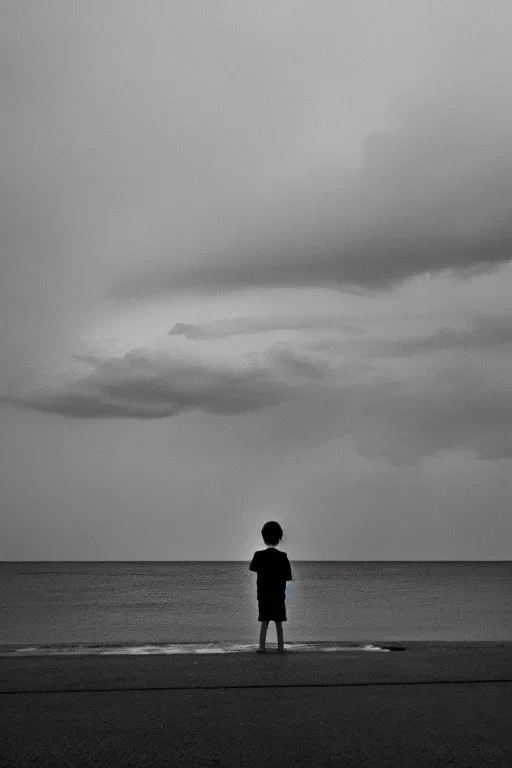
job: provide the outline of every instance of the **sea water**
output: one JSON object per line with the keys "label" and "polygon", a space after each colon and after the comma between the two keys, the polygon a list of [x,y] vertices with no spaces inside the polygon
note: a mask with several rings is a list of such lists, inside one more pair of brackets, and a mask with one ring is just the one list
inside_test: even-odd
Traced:
{"label": "sea water", "polygon": [[[243,648],[258,641],[258,630],[255,575],[249,571],[247,562],[0,562],[0,646],[31,647],[34,653],[58,645],[76,648],[107,645],[114,649],[131,647],[154,652],[157,647],[179,648],[183,644],[201,644],[202,652],[225,648]],[[512,641],[512,562],[307,562],[291,560],[294,581],[287,584],[287,621],[284,627],[286,643],[356,643],[371,648],[388,641]],[[271,624],[267,641],[274,642],[275,629]]]}

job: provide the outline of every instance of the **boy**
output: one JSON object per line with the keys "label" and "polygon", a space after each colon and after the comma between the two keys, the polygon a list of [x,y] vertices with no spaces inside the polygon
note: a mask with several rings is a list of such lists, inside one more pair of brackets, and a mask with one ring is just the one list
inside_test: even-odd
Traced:
{"label": "boy", "polygon": [[283,631],[282,622],[287,620],[285,602],[286,582],[292,580],[291,567],[286,553],[275,548],[281,540],[283,535],[282,527],[275,521],[269,521],[263,527],[261,533],[267,549],[255,552],[249,568],[257,574],[257,596],[259,612],[258,619],[261,623],[260,642],[258,653],[264,653],[268,626],[270,621],[275,621],[278,645],[278,652],[284,653]]}

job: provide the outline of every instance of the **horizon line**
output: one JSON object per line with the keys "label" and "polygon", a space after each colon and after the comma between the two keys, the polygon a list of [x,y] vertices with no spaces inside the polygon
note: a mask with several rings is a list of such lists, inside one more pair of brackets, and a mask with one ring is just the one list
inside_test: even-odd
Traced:
{"label": "horizon line", "polygon": [[[0,564],[31,563],[140,563],[231,563],[243,563],[250,562],[250,558],[245,559],[221,560],[214,559],[200,560],[195,559],[179,560],[165,560],[157,559],[147,560],[124,559],[120,560],[108,559],[83,559],[70,560],[54,559],[20,560],[0,560]],[[490,559],[470,559],[466,558],[462,559],[449,558],[441,559],[375,559],[365,560],[339,559],[335,560],[331,559],[292,559],[293,562],[330,563],[421,563],[442,563],[446,562],[459,563],[473,563],[477,562],[494,563],[512,563],[512,555],[510,558]]]}

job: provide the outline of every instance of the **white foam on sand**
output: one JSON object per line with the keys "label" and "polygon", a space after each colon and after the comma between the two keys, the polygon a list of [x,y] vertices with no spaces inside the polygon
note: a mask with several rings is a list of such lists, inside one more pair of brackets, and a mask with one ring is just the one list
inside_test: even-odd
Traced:
{"label": "white foam on sand", "polygon": [[[229,644],[213,643],[204,643],[143,644],[139,645],[100,645],[88,644],[60,646],[56,645],[48,645],[8,647],[0,649],[0,656],[53,656],[128,655],[163,655],[186,654],[229,654],[257,651],[257,644]],[[389,652],[391,649],[372,644],[359,644],[347,645],[334,643],[297,642],[285,644],[285,650],[292,653],[301,652]],[[273,652],[274,646],[268,646],[269,652]]]}

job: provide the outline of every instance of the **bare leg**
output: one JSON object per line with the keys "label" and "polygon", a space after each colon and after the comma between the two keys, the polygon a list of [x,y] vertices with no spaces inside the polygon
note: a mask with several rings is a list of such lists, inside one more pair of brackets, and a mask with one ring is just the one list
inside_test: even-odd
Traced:
{"label": "bare leg", "polygon": [[261,623],[260,638],[260,643],[259,650],[265,650],[266,636],[269,624],[269,621],[262,621]]}
{"label": "bare leg", "polygon": [[276,628],[277,638],[278,648],[279,652],[284,650],[283,629],[282,622],[278,621],[276,621]]}

